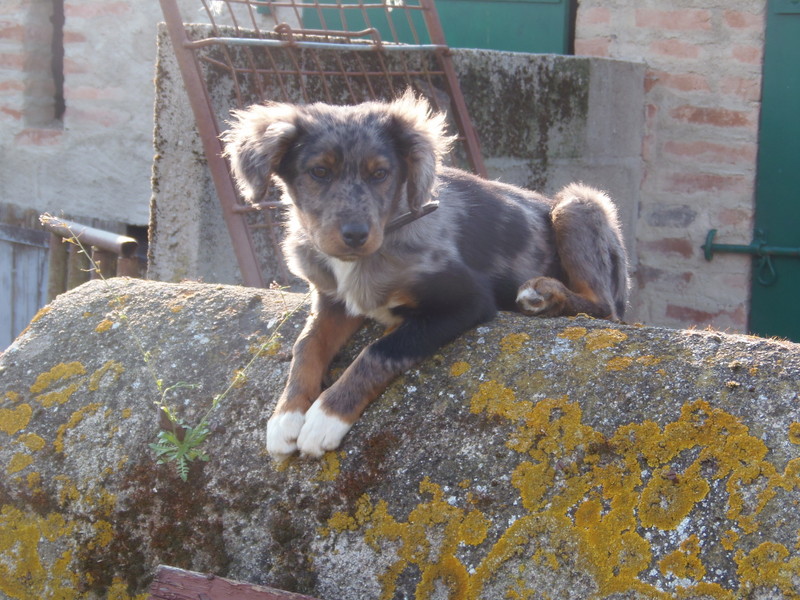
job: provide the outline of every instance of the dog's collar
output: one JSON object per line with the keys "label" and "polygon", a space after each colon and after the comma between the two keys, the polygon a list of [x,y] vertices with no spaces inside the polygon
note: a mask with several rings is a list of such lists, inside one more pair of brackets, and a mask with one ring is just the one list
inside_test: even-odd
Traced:
{"label": "dog's collar", "polygon": [[438,200],[432,200],[422,206],[419,211],[415,213],[410,211],[400,215],[389,222],[385,228],[385,233],[390,233],[434,211],[438,208],[439,204]]}

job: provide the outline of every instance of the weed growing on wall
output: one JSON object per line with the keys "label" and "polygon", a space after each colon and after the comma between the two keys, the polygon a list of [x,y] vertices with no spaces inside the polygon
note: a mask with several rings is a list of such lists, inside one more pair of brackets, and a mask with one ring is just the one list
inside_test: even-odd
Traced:
{"label": "weed growing on wall", "polygon": [[[141,356],[157,392],[154,403],[162,417],[160,430],[157,435],[157,442],[148,445],[155,455],[158,464],[174,463],[178,474],[183,481],[187,481],[190,463],[196,460],[209,461],[210,457],[202,448],[210,434],[210,419],[213,412],[218,408],[233,389],[242,385],[256,359],[267,354],[279,344],[283,324],[306,302],[300,303],[290,310],[284,299],[285,314],[268,339],[259,345],[246,365],[236,370],[227,387],[220,393],[213,396],[210,406],[195,425],[188,423],[168,401],[171,394],[182,389],[198,389],[199,385],[181,381],[168,386],[157,371],[151,355],[135,327],[131,326],[124,308],[124,297],[116,293],[114,303],[114,316],[126,326],[126,330]],[[114,290],[77,235],[67,227],[71,236],[63,238],[63,242],[74,244],[79,252],[87,257],[90,265],[88,271],[94,273],[108,286],[109,292]],[[54,223],[64,227],[64,221],[44,213],[40,218],[42,224]],[[278,286],[273,285],[270,289],[284,290]]]}

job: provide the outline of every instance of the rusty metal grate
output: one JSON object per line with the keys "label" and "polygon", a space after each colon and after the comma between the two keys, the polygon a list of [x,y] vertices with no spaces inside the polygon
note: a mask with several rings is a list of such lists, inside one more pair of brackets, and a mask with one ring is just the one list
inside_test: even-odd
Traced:
{"label": "rusty metal grate", "polygon": [[[302,103],[323,101],[334,104],[346,104],[395,97],[409,87],[427,98],[435,109],[447,112],[461,140],[452,159],[485,176],[478,139],[470,121],[433,0],[197,0],[197,5],[210,25],[203,27],[189,25],[180,13],[177,0],[160,0],[169,35],[173,46],[245,285],[263,287],[269,280],[259,262],[260,248],[257,236],[265,236],[275,258],[271,270],[285,283],[289,277],[282,260],[279,239],[280,203],[274,195],[252,206],[239,199],[225,160],[221,157],[220,124],[229,110],[268,100]],[[229,86],[221,99],[210,92],[208,81],[224,79]]]}

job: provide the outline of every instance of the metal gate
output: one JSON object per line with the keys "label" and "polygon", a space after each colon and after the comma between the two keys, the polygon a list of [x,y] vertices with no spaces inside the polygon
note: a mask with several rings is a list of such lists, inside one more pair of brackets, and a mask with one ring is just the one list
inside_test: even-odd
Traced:
{"label": "metal gate", "polygon": [[[256,236],[266,230],[275,256],[281,257],[278,228],[270,210],[280,203],[268,198],[252,207],[239,198],[222,154],[217,108],[206,84],[207,78],[222,78],[232,86],[228,110],[267,100],[303,103],[321,100],[335,105],[395,97],[409,87],[426,97],[437,110],[448,112],[460,136],[460,158],[478,174],[486,176],[476,133],[472,127],[433,0],[338,0],[332,5],[320,0],[197,0],[211,24],[211,36],[185,23],[176,0],[160,0],[168,31],[195,118],[209,168],[245,285],[263,287],[269,282],[262,267]],[[273,27],[267,30],[262,17],[269,14]],[[305,24],[310,12],[314,15],[314,29]],[[261,222],[252,218],[255,212],[266,217]],[[277,261],[287,281],[283,260]]]}

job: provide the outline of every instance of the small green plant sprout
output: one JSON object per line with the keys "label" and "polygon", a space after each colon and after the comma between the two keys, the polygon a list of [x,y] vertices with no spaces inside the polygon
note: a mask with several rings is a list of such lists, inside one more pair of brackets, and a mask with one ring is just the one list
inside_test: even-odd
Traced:
{"label": "small green plant sprout", "polygon": [[[213,396],[210,406],[195,426],[188,424],[169,403],[168,398],[173,392],[184,389],[200,389],[198,385],[182,382],[167,386],[156,371],[151,352],[147,350],[135,327],[131,326],[125,310],[126,297],[117,293],[112,302],[115,317],[124,324],[139,352],[157,391],[158,395],[154,403],[161,416],[161,424],[156,443],[148,444],[154,453],[158,464],[174,463],[177,473],[184,482],[188,480],[190,462],[197,460],[207,462],[211,458],[202,448],[211,432],[210,417],[232,390],[243,387],[247,381],[247,373],[259,357],[276,354],[281,338],[280,329],[287,320],[309,300],[310,293],[294,308],[290,310],[282,294],[281,298],[284,306],[283,316],[278,320],[272,334],[255,347],[252,357],[244,367],[235,370],[227,387],[220,393]],[[62,238],[64,242],[74,244],[80,253],[87,257],[90,265],[89,272],[93,272],[112,290],[110,284],[79,238],[72,230],[68,230],[71,236]],[[63,221],[48,214],[42,214],[39,220],[44,224],[56,222],[63,226]],[[270,289],[282,292],[284,288],[273,282]],[[275,323],[270,323],[268,327],[272,329]]]}

